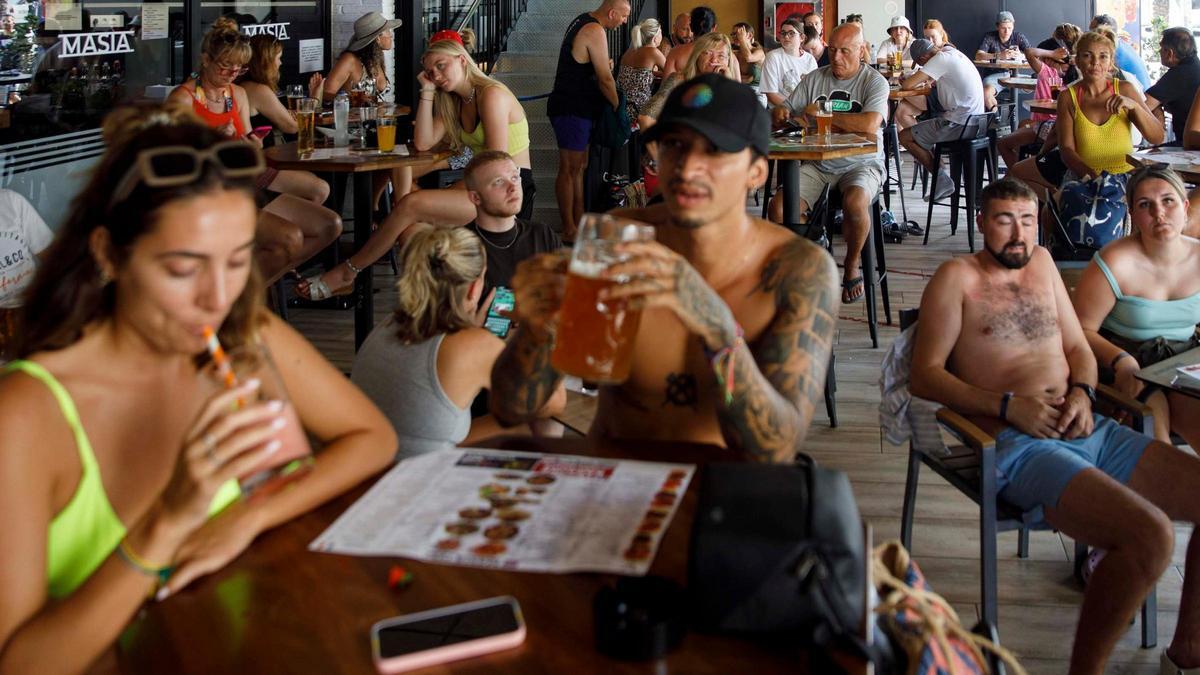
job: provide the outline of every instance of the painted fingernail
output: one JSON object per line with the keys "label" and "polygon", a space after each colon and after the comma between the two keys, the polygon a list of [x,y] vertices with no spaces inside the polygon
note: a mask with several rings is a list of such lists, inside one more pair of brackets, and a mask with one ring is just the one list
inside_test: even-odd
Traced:
{"label": "painted fingernail", "polygon": [[264,450],[264,454],[268,455],[273,454],[279,450],[282,444],[278,439],[274,439],[266,444]]}
{"label": "painted fingernail", "polygon": [[271,412],[277,413],[283,410],[284,403],[280,400],[272,400],[267,403],[267,409]]}
{"label": "painted fingernail", "polygon": [[286,426],[287,420],[282,417],[277,417],[272,421],[271,426],[274,429],[281,429]]}
{"label": "painted fingernail", "polygon": [[167,598],[170,594],[170,590],[168,587],[164,586],[157,591],[155,595],[155,601],[162,601]]}
{"label": "painted fingernail", "polygon": [[258,378],[251,378],[247,380],[244,386],[248,389],[258,388],[261,384],[261,380]]}

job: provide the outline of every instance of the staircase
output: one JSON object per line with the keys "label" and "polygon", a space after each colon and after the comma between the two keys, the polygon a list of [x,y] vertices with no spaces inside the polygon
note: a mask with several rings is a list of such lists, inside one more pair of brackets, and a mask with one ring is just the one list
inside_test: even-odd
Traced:
{"label": "staircase", "polygon": [[[509,35],[507,48],[496,62],[492,75],[511,89],[518,98],[548,94],[553,86],[558,54],[567,26],[574,17],[595,8],[598,0],[529,0],[528,6]],[[560,230],[560,220],[554,193],[554,182],[558,165],[558,152],[554,135],[546,114],[546,101],[545,97],[522,102],[529,122],[531,163],[537,188],[533,219]]]}

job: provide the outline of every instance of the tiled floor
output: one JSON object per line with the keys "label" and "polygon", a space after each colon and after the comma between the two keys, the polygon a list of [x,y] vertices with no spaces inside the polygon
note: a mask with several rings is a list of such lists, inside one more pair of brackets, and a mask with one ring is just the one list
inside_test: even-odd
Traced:
{"label": "tiled floor", "polygon": [[[839,427],[831,429],[822,413],[813,424],[806,450],[823,464],[849,473],[863,517],[872,522],[877,542],[897,536],[906,469],[906,448],[886,444],[878,427],[879,375],[884,352],[898,331],[893,327],[881,326],[880,349],[871,349],[863,302],[843,309],[836,341]],[[1016,653],[1031,673],[1064,674],[1082,592],[1072,578],[1072,541],[1052,532],[1034,532],[1031,538],[1031,555],[1026,561],[1016,558],[1016,533],[1001,535],[999,569],[1000,628],[1003,644]],[[921,479],[912,552],[933,586],[963,614],[964,623],[974,623],[978,610],[978,522],[976,506],[927,469]],[[947,211],[939,206],[934,213],[934,228],[928,247],[915,238],[887,247],[893,310],[917,306],[927,279],[943,260],[967,253],[965,230],[950,237]],[[1127,632],[1112,659],[1110,673],[1156,673],[1160,649],[1170,641],[1180,600],[1183,556],[1191,529],[1179,526],[1175,562],[1158,584],[1159,649],[1141,650],[1136,624]],[[353,355],[352,313],[292,309],[291,320],[339,367],[348,372]],[[592,400],[574,395],[563,421],[585,431],[592,417]],[[394,299],[389,268],[375,266],[377,286],[384,288],[376,297],[376,312],[380,318],[390,311]],[[918,197],[908,196],[909,216],[924,221],[926,206]]]}

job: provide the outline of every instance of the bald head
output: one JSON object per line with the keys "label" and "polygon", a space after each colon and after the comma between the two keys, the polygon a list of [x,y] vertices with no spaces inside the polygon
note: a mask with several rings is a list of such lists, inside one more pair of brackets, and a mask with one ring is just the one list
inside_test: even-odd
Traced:
{"label": "bald head", "polygon": [[602,25],[608,29],[612,29],[622,25],[627,21],[631,12],[631,5],[630,0],[605,0],[595,14]]}
{"label": "bald head", "polygon": [[861,25],[849,22],[840,25],[830,34],[828,51],[832,73],[838,79],[848,79],[856,74],[861,67],[865,44]]}
{"label": "bald head", "polygon": [[693,35],[690,23],[690,13],[681,13],[675,18],[672,29],[672,34],[676,44],[682,44],[692,42]]}
{"label": "bald head", "polygon": [[861,46],[864,42],[864,38],[861,24],[856,22],[846,22],[836,27],[830,36],[829,42],[831,45],[845,43],[845,44],[856,43]]}

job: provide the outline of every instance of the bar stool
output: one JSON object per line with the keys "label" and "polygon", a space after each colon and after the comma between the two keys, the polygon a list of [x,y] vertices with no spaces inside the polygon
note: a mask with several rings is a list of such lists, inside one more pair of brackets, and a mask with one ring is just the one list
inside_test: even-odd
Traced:
{"label": "bar stool", "polygon": [[[873,348],[878,348],[876,286],[881,290],[886,321],[888,325],[892,325],[886,264],[885,245],[882,223],[881,191],[873,196],[869,207],[871,214],[871,231],[864,245],[860,263],[863,276],[868,326]],[[826,233],[830,230],[835,203],[840,203],[840,194],[828,186],[817,203],[824,201],[825,207],[819,221]],[[809,223],[817,221],[815,209]],[[832,243],[827,249],[832,253]]]}
{"label": "bar stool", "polygon": [[[901,225],[907,228],[908,222],[901,168],[900,145],[898,138],[898,129],[893,118],[883,130],[884,159],[885,175],[882,187],[885,208],[891,212],[890,188],[894,185],[899,192],[903,219]],[[893,162],[895,167],[895,176],[890,172]],[[914,187],[916,178],[914,174]]]}
{"label": "bar stool", "polygon": [[[998,173],[996,154],[996,126],[997,112],[971,116],[963,127],[958,140],[936,142],[933,151],[933,164],[940,167],[942,157],[946,156],[949,163],[949,173],[954,185],[950,206],[951,212],[951,235],[957,234],[959,207],[965,208],[969,220],[974,217],[978,192],[982,187],[982,161],[986,163],[990,181],[996,180]],[[946,204],[929,199],[924,245],[928,244],[931,226],[933,208],[935,204]],[[967,229],[969,249],[973,253],[975,249],[975,230],[969,221]],[[928,192],[936,195],[938,188],[938,173],[934,172]],[[965,204],[960,204],[960,194],[965,188]]]}

